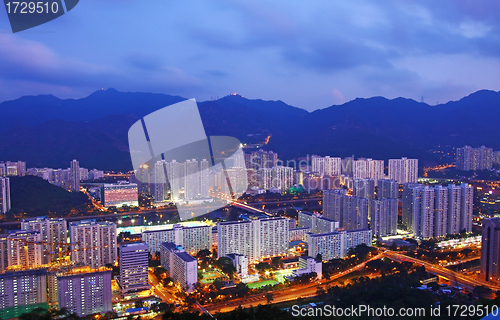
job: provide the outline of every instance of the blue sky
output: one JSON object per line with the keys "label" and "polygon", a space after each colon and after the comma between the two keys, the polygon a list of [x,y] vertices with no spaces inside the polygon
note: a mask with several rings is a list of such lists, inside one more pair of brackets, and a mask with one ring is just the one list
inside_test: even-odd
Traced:
{"label": "blue sky", "polygon": [[401,96],[433,104],[456,100],[480,89],[500,90],[500,1],[457,1],[296,1],[286,0],[264,1],[182,1],[82,0],[72,11],[52,22],[12,35],[5,10],[0,7],[0,102],[31,94],[53,94],[62,98],[81,98],[98,89],[112,87],[122,91],[143,91],[164,93],[205,100],[235,92],[249,98],[279,100],[310,111],[362,97],[382,96],[393,98]]}

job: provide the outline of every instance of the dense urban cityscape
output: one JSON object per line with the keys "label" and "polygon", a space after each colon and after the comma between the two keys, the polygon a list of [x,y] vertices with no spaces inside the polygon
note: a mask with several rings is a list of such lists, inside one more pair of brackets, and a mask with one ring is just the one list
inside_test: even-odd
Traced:
{"label": "dense urban cityscape", "polygon": [[427,1],[238,0],[222,1],[123,1],[69,0],[5,1],[0,18],[0,320],[281,320],[304,319],[367,320],[500,320],[500,45],[500,2],[453,0]]}
{"label": "dense urban cityscape", "polygon": [[[169,308],[175,312],[198,311],[210,315],[229,311],[241,306],[287,302],[287,292],[319,303],[326,282],[341,277],[346,280],[336,283],[346,285],[358,278],[350,275],[377,277],[372,268],[384,263],[407,263],[409,268],[424,264],[431,280],[421,279],[423,290],[436,291],[426,284],[434,283],[442,294],[454,295],[468,292],[487,298],[500,288],[500,267],[498,251],[500,224],[498,213],[488,214],[474,201],[487,202],[499,208],[500,197],[490,198],[500,182],[450,179],[441,180],[419,177],[419,159],[389,159],[387,164],[382,160],[314,156],[283,162],[275,152],[244,145],[244,157],[223,170],[209,167],[208,159],[167,162],[159,160],[151,171],[146,164],[136,172],[114,173],[82,168],[77,160],[72,160],[68,169],[30,168],[22,161],[0,161],[0,205],[5,234],[0,236],[0,280],[2,288],[0,318],[11,319],[36,310],[63,309],[75,315],[114,318],[139,314],[144,317],[154,317]],[[21,217],[10,215],[10,179],[21,179],[33,175],[70,192],[84,192],[91,200],[95,210],[92,219],[55,216]],[[484,147],[476,148],[456,148],[456,167],[465,174],[480,170],[498,170],[500,152]],[[197,207],[207,206],[207,215],[183,221],[175,217],[175,202]],[[225,174],[233,181],[247,180],[248,189],[242,199],[216,198],[227,193]],[[224,201],[218,215],[211,215],[210,202]],[[331,267],[353,257],[359,260],[349,268]],[[181,177],[165,185],[164,166],[169,177]],[[417,257],[423,250],[428,250],[429,256]],[[163,213],[173,220],[162,221]],[[309,283],[320,289],[310,291]],[[491,187],[485,194],[485,184]],[[146,217],[157,217],[148,222]]]}

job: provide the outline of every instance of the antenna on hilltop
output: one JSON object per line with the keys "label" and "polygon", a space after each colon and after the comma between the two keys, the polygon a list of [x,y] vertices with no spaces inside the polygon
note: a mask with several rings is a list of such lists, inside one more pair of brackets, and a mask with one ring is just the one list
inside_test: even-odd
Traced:
{"label": "antenna on hilltop", "polygon": [[424,103],[424,98],[425,97],[421,96],[421,103]]}

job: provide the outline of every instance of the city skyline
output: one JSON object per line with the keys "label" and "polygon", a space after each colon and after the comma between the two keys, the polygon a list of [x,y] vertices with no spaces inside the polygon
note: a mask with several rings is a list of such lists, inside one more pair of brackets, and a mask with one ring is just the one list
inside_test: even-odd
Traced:
{"label": "city skyline", "polygon": [[[114,87],[126,91],[140,91],[144,90],[182,95],[203,100],[237,91],[246,96],[271,100],[289,97],[287,102],[310,111],[362,97],[383,96],[395,98],[400,96],[433,104],[457,99],[479,89],[497,89],[500,83],[493,70],[498,69],[494,47],[498,40],[493,36],[498,28],[498,5],[490,2],[479,5],[466,2],[445,1],[436,6],[429,2],[411,3],[392,2],[375,4],[365,0],[357,5],[319,2],[302,3],[278,2],[272,5],[257,2],[250,4],[228,2],[224,5],[204,2],[195,7],[178,4],[155,3],[156,11],[148,11],[139,4],[129,2],[99,4],[94,1],[86,1],[64,16],[36,28],[12,35],[3,9],[0,27],[4,73],[1,81],[10,84],[0,90],[0,102],[28,94],[52,93],[63,98],[79,98],[100,88]],[[127,40],[113,35],[130,34]],[[134,20],[132,24],[124,24],[121,19]],[[167,34],[158,34],[158,30],[166,30]],[[25,61],[16,57],[31,57]],[[50,71],[57,65],[57,72]]]}

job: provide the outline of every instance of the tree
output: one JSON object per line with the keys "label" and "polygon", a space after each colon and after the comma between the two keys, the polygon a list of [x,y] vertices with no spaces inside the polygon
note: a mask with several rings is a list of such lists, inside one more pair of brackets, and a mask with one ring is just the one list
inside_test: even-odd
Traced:
{"label": "tree", "polygon": [[279,257],[276,257],[272,258],[271,263],[272,266],[276,269],[282,268],[283,266],[283,262],[281,258],[281,257],[277,256]]}
{"label": "tree", "polygon": [[326,292],[324,288],[322,287],[318,287],[316,291],[316,295],[318,296],[322,296],[326,294]]}
{"label": "tree", "polygon": [[323,259],[322,260],[322,255],[319,253],[318,253],[315,258],[317,262],[318,261],[322,261]]}
{"label": "tree", "polygon": [[270,270],[271,268],[270,264],[266,262],[261,262],[257,264],[256,263],[255,267],[259,272],[263,272],[267,270]]}
{"label": "tree", "polygon": [[231,259],[227,257],[221,257],[215,261],[215,265],[223,272],[229,276],[230,278],[234,278],[233,277],[236,272],[236,269]]}
{"label": "tree", "polygon": [[219,279],[216,279],[212,282],[213,288],[214,286],[217,291],[224,287],[224,282],[223,280],[218,278]]}
{"label": "tree", "polygon": [[244,296],[248,293],[250,289],[246,284],[242,283],[238,283],[236,286],[235,291],[235,295],[239,297],[243,297]]}
{"label": "tree", "polygon": [[268,305],[269,304],[273,301],[274,297],[273,293],[269,292],[265,295]]}
{"label": "tree", "polygon": [[211,251],[207,249],[203,249],[199,251],[196,256],[200,259],[212,256],[212,252],[209,252]]}
{"label": "tree", "polygon": [[475,286],[473,290],[473,293],[480,297],[482,297],[488,295],[492,293],[492,290],[489,288],[483,285],[479,286]]}

